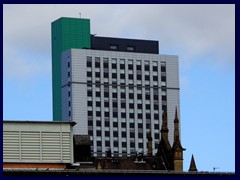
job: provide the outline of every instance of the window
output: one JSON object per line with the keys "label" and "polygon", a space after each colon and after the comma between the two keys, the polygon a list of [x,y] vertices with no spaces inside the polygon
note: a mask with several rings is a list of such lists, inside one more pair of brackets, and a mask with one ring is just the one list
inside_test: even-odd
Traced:
{"label": "window", "polygon": [[87,102],[88,106],[92,106],[92,101],[89,101]]}
{"label": "window", "polygon": [[161,81],[166,81],[166,76],[161,76]]}
{"label": "window", "polygon": [[132,103],[130,103],[129,106],[130,109],[134,109],[134,104]]}
{"label": "window", "polygon": [[126,122],[122,122],[121,125],[123,128],[126,128]]}
{"label": "window", "polygon": [[158,95],[154,95],[154,100],[158,100]]}
{"label": "window", "polygon": [[104,74],[104,78],[109,78],[109,74],[105,72]]}
{"label": "window", "polygon": [[158,76],[153,76],[153,81],[158,81]]}
{"label": "window", "polygon": [[113,122],[113,127],[118,127],[118,122]]}
{"label": "window", "polygon": [[143,138],[143,133],[138,133],[138,138]]}
{"label": "window", "polygon": [[114,141],[114,143],[113,141],[114,147],[118,147],[118,141]]}
{"label": "window", "polygon": [[100,97],[100,92],[96,92],[96,97]]}
{"label": "window", "polygon": [[167,110],[167,106],[166,105],[162,105],[162,110]]}
{"label": "window", "polygon": [[151,119],[151,117],[150,113],[146,113],[146,119]]}
{"label": "window", "polygon": [[159,124],[154,124],[154,129],[159,129]]}
{"label": "window", "polygon": [[125,65],[124,64],[120,64],[120,69],[125,69]]}
{"label": "window", "polygon": [[141,65],[137,65],[137,70],[141,70]]}
{"label": "window", "polygon": [[142,99],[142,94],[137,94],[137,99]]}
{"label": "window", "polygon": [[126,118],[126,113],[121,113],[121,118]]}
{"label": "window", "polygon": [[117,102],[113,102],[113,107],[117,107],[116,108],[118,107]]}
{"label": "window", "polygon": [[[122,147],[126,147],[127,146],[126,142],[122,142]],[[125,135],[125,137],[126,137],[126,136]]]}
{"label": "window", "polygon": [[153,71],[158,71],[158,67],[157,66],[153,66]]}
{"label": "window", "polygon": [[127,51],[135,51],[135,47],[133,46],[127,46]]}
{"label": "window", "polygon": [[118,132],[117,131],[113,131],[113,137],[118,137]]}
{"label": "window", "polygon": [[87,67],[92,67],[92,62],[91,61],[87,61]]}
{"label": "window", "polygon": [[[91,77],[92,76],[92,72],[87,72],[87,77]],[[69,73],[69,75],[70,75],[70,74]]]}
{"label": "window", "polygon": [[101,126],[101,121],[96,121],[96,126]]}
{"label": "window", "polygon": [[130,128],[134,128],[134,123],[130,123]]}
{"label": "window", "polygon": [[162,101],[166,101],[166,96],[162,96]]}
{"label": "window", "polygon": [[109,107],[109,102],[104,102],[104,106],[106,107]]}
{"label": "window", "polygon": [[125,93],[121,93],[121,98],[125,99],[126,97]]}
{"label": "window", "polygon": [[105,121],[105,127],[109,127],[110,126],[110,122],[109,121]]}
{"label": "window", "polygon": [[93,121],[92,120],[88,120],[88,126],[93,126]]}
{"label": "window", "polygon": [[[105,146],[110,147],[110,141],[105,141]],[[105,134],[105,136],[108,136]],[[109,134],[108,137],[109,137]],[[105,132],[106,133],[106,132]]]}
{"label": "window", "polygon": [[112,78],[117,78],[117,73],[112,73]]}
{"label": "window", "polygon": [[135,137],[135,133],[134,132],[130,132],[130,138],[134,138]]}
{"label": "window", "polygon": [[129,99],[134,99],[134,94],[133,93],[129,93]]}
{"label": "window", "polygon": [[120,74],[120,78],[122,79],[125,79],[125,74]]}
{"label": "window", "polygon": [[96,134],[98,135],[96,136],[101,136],[101,131],[99,130],[97,130]]}
{"label": "window", "polygon": [[154,104],[154,110],[158,110],[159,109],[159,105],[158,104]]}
{"label": "window", "polygon": [[100,62],[95,62],[95,67],[98,68],[100,67]]}
{"label": "window", "polygon": [[138,146],[139,148],[143,148],[143,143],[139,143]]}
{"label": "window", "polygon": [[95,72],[95,77],[100,77],[100,72]]}
{"label": "window", "polygon": [[131,118],[134,118],[134,113],[129,113],[129,117]]}
{"label": "window", "polygon": [[150,109],[150,104],[146,104],[146,109]]}
{"label": "window", "polygon": [[133,65],[132,64],[128,64],[128,68],[129,70],[133,70]]}
{"label": "window", "polygon": [[112,93],[112,97],[114,98],[117,98],[117,93]]}
{"label": "window", "polygon": [[108,68],[108,63],[104,62],[103,66],[104,64],[104,68]]}
{"label": "window", "polygon": [[150,80],[150,76],[149,75],[145,75],[145,80]]}
{"label": "window", "polygon": [[138,114],[138,119],[142,119],[142,114]]}
{"label": "window", "polygon": [[142,80],[142,76],[141,75],[137,75],[137,80]]}
{"label": "window", "polygon": [[104,112],[104,116],[106,117],[109,117],[109,112]]}
{"label": "window", "polygon": [[133,75],[131,74],[128,75],[129,79],[133,79]]}
{"label": "window", "polygon": [[118,45],[110,45],[110,49],[113,50],[117,50],[118,49]]}
{"label": "window", "polygon": [[154,134],[155,139],[159,139],[159,134]]}
{"label": "window", "polygon": [[112,69],[116,69],[117,68],[117,64],[112,64]]}
{"label": "window", "polygon": [[118,117],[118,113],[117,112],[113,112],[113,117]]}
{"label": "window", "polygon": [[96,116],[101,117],[101,112],[100,111],[96,111]]}
{"label": "window", "polygon": [[154,114],[154,119],[157,120],[159,119],[159,114],[154,113],[156,114]]}
{"label": "window", "polygon": [[161,66],[161,72],[166,72],[166,67],[165,66]]}
{"label": "window", "polygon": [[137,104],[138,109],[142,109],[142,104]]}
{"label": "window", "polygon": [[101,146],[101,141],[97,141],[97,146]]}
{"label": "window", "polygon": [[93,115],[92,111],[88,111],[88,116],[92,116]]}
{"label": "window", "polygon": [[133,148],[135,147],[135,143],[134,142],[130,142],[130,147]]}
{"label": "window", "polygon": [[121,103],[121,108],[126,108],[126,103]]}
{"label": "window", "polygon": [[150,100],[150,95],[146,94],[145,97],[145,99]]}
{"label": "window", "polygon": [[138,124],[138,128],[143,128],[143,124]]}
{"label": "window", "polygon": [[96,107],[100,107],[101,106],[101,102],[97,101],[96,102]]}
{"label": "window", "polygon": [[69,111],[69,118],[71,115],[71,111]]}
{"label": "window", "polygon": [[104,92],[104,97],[109,97],[109,93],[108,92]]}
{"label": "window", "polygon": [[149,69],[149,65],[145,65],[145,71],[149,71],[150,67]]}
{"label": "window", "polygon": [[92,130],[88,130],[88,135],[92,136],[93,135],[93,131]]}

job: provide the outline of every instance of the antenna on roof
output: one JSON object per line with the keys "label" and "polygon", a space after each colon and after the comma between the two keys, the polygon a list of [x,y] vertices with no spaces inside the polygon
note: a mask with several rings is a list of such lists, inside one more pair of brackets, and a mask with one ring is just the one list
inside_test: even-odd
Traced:
{"label": "antenna on roof", "polygon": [[79,15],[81,19],[81,12],[79,12]]}

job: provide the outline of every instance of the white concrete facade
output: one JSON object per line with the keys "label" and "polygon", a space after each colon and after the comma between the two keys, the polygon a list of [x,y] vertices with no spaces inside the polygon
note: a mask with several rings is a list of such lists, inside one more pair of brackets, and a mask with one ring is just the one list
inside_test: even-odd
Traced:
{"label": "white concrete facade", "polygon": [[[93,50],[85,49],[71,49],[63,52],[61,60],[62,66],[62,116],[64,121],[74,121],[77,123],[73,130],[74,134],[89,134],[93,143],[92,152],[105,152],[110,148],[112,152],[119,153],[129,153],[140,152],[147,153],[147,135],[150,125],[153,141],[153,155],[157,150],[157,145],[160,139],[160,132],[162,120],[162,109],[166,107],[168,116],[169,140],[172,145],[173,141],[173,134],[175,111],[176,106],[180,115],[179,78],[178,56],[170,55],[149,54],[139,53]],[[100,62],[100,67],[96,66],[96,62]],[[109,67],[104,67],[107,63]],[[87,64],[92,65],[89,68]]]}

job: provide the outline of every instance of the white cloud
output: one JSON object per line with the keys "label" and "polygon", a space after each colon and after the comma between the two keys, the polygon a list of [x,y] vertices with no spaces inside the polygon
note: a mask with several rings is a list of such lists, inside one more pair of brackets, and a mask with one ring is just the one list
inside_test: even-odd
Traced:
{"label": "white cloud", "polygon": [[[25,5],[3,5],[3,20],[4,54],[4,66],[8,67],[5,71],[8,75],[27,72],[33,75],[35,71],[29,70],[33,68],[22,68],[21,72],[14,69],[17,69],[10,64],[10,55],[6,49],[11,49],[12,52],[18,51],[23,51],[26,53],[51,57],[51,22],[63,16],[72,17],[79,17],[79,12],[81,12],[82,18],[91,18],[91,32],[101,36],[108,36],[159,40],[160,44],[160,52],[164,54],[170,54],[172,53],[180,55],[180,61],[184,66],[188,66],[200,56],[203,57],[211,53],[211,58],[205,60],[205,63],[210,63],[216,66],[230,67],[234,68],[235,55],[235,6],[223,4],[221,5],[80,5],[73,4],[69,5]],[[31,56],[25,56],[21,60],[18,56],[14,58],[14,63],[18,63],[22,62],[29,65],[28,67],[35,66],[41,66],[42,61],[31,63]],[[48,60],[51,65],[51,58]]]}

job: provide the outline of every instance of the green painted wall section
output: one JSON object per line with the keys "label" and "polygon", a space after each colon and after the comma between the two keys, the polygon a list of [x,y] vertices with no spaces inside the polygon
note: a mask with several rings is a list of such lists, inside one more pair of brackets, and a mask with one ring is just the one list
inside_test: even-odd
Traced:
{"label": "green painted wall section", "polygon": [[53,102],[53,121],[62,121],[62,107],[61,86],[61,53],[71,48],[90,48],[91,44],[90,35],[90,19],[72,18],[67,18],[63,17],[59,19],[58,19],[51,24],[52,42],[52,80]]}

